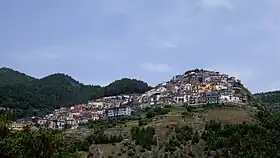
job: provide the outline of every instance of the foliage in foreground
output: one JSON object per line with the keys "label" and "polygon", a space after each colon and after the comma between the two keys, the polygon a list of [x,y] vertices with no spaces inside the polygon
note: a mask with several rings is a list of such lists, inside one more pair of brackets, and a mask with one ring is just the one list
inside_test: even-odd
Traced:
{"label": "foliage in foreground", "polygon": [[9,124],[3,115],[0,119],[0,157],[13,158],[25,157],[30,158],[39,158],[37,157],[46,158],[57,158],[55,157],[64,158],[70,158],[74,156],[74,152],[77,149],[73,149],[73,153],[70,152],[70,147],[64,134],[59,132],[46,130],[32,131],[28,128],[26,128],[22,131],[11,131],[9,128]]}

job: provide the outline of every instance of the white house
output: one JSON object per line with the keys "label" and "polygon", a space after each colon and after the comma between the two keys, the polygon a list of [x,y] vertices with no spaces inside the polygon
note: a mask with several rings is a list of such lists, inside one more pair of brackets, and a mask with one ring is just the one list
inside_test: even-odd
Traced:
{"label": "white house", "polygon": [[233,102],[237,103],[240,102],[240,98],[236,96],[228,95],[221,95],[220,97],[220,101],[223,102]]}
{"label": "white house", "polygon": [[118,107],[107,109],[104,114],[105,117],[111,117],[126,116],[130,116],[132,111],[130,106],[125,106],[127,107]]}

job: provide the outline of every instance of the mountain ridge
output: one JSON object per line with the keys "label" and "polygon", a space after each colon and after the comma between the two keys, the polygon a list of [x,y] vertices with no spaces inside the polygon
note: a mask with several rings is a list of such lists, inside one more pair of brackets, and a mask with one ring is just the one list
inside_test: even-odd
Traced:
{"label": "mountain ridge", "polygon": [[[30,116],[34,115],[34,111],[45,111],[39,115],[44,115],[44,114],[62,106],[67,106],[75,104],[84,103],[90,100],[96,99],[100,97],[107,96],[112,94],[116,95],[124,93],[140,93],[144,92],[150,88],[146,82],[138,80],[125,78],[115,81],[108,85],[103,87],[98,85],[85,85],[76,80],[70,76],[66,74],[62,73],[57,73],[49,75],[40,79],[35,78],[30,81],[25,78],[30,78],[26,75],[22,75],[20,72],[10,69],[4,69],[1,74],[0,79],[7,81],[0,87],[0,108],[6,108],[15,109],[16,116],[22,117],[26,115]],[[5,73],[9,74],[7,79]],[[18,80],[22,81],[20,82],[13,82]]]}
{"label": "mountain ridge", "polygon": [[[19,111],[24,112],[29,110],[31,114],[34,109],[44,110],[48,111],[54,108],[58,108],[62,105],[68,105],[81,103],[96,99],[102,97],[123,94],[140,93],[144,94],[147,91],[162,85],[162,83],[158,84],[153,87],[149,86],[146,82],[136,79],[124,78],[116,80],[105,86],[95,85],[87,85],[80,82],[76,80],[70,76],[64,73],[57,73],[51,74],[39,79],[9,68],[4,67],[0,69],[0,81],[6,81],[0,84],[0,107],[9,107],[13,109],[19,109]],[[258,94],[253,95],[242,83],[239,79],[233,78],[236,82],[232,83],[237,87],[244,91],[248,98],[256,102],[255,98]],[[210,72],[214,74],[220,74],[216,71],[207,70],[203,69],[193,69],[184,72],[183,75],[194,72]],[[172,79],[182,77],[182,75],[175,75]]]}

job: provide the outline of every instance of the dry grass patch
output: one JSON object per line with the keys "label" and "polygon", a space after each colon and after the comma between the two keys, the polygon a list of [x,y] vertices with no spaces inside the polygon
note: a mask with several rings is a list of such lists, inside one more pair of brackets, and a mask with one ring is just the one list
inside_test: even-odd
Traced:
{"label": "dry grass patch", "polygon": [[162,140],[166,138],[166,137],[175,125],[178,126],[182,126],[184,123],[184,121],[181,116],[163,116],[162,118],[152,122],[147,125],[147,126],[151,126],[155,128],[156,135]]}
{"label": "dry grass patch", "polygon": [[205,117],[206,121],[213,120],[215,120],[227,123],[239,124],[245,122],[252,122],[253,118],[252,118],[250,113],[246,110],[242,108],[232,107],[224,107],[222,108],[216,108],[212,109],[207,112],[206,111]]}

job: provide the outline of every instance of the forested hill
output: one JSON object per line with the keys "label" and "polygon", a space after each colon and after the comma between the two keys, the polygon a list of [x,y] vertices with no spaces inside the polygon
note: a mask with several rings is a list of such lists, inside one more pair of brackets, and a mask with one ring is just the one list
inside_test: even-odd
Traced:
{"label": "forested hill", "polygon": [[37,79],[26,75],[17,71],[10,69],[6,68],[2,68],[0,72],[0,80],[2,84],[0,86],[0,107],[13,109],[15,111],[14,113],[17,117],[30,116],[35,114],[38,115],[42,115],[50,111],[63,105],[71,105],[86,102],[89,100],[94,99],[105,96],[112,95],[126,94],[137,93],[142,93],[150,89],[147,83],[139,80],[133,79],[124,78],[120,80],[117,80],[106,86],[102,87],[101,86],[85,85],[77,81],[71,77],[65,74],[59,73],[50,75],[41,79]]}
{"label": "forested hill", "polygon": [[264,105],[266,109],[272,112],[278,112],[280,109],[280,91],[270,91],[272,92],[268,92],[258,93],[254,94],[254,97]]}
{"label": "forested hill", "polygon": [[3,67],[4,68],[0,68],[0,86],[2,86],[14,84],[26,83],[27,82],[36,80],[36,79],[23,73],[21,73],[17,71],[13,70],[9,68]]}

